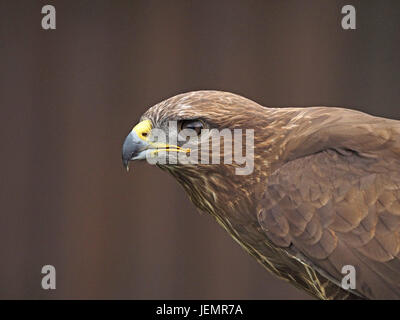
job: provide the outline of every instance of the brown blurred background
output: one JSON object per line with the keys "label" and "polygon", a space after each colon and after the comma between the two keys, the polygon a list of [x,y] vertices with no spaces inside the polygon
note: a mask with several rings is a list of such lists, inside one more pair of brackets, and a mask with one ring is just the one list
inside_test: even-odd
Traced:
{"label": "brown blurred background", "polygon": [[[288,1],[99,1],[30,1],[0,0],[0,104],[1,108],[0,261],[0,298],[46,299],[63,298],[160,299],[191,298],[291,299],[308,298],[305,294],[268,274],[249,256],[208,216],[199,214],[175,181],[165,173],[144,163],[134,165],[133,172],[127,174],[121,164],[121,147],[124,137],[148,107],[176,93],[201,89],[217,89],[238,93],[267,106],[299,106],[322,105],[351,107],[377,115],[400,119],[400,1]],[[341,27],[341,6],[352,3],[357,8],[357,31],[344,31]],[[55,265],[57,272],[57,289],[51,292],[41,289],[41,267],[46,264]],[[46,4],[55,5],[57,14],[57,30],[47,31],[41,29],[41,7]]]}

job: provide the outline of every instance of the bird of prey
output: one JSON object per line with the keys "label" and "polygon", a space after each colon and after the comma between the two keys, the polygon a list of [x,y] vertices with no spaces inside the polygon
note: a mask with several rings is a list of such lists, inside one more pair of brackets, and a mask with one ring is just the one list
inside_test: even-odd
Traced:
{"label": "bird of prey", "polygon": [[[187,151],[178,140],[177,144],[158,143],[151,135],[155,129],[165,131],[169,121],[177,121],[177,130],[192,129],[200,136],[205,129],[254,129],[253,170],[250,174],[238,174],[235,170],[240,164],[220,162],[216,164],[169,162],[156,164],[161,168],[170,172],[183,187],[193,203],[202,211],[208,212],[241,246],[269,271],[320,299],[400,299],[400,121],[377,117],[353,110],[333,107],[277,108],[264,107],[253,101],[232,93],[205,90],[180,94],[155,105],[145,112],[140,121],[127,136],[123,145],[122,156],[125,166],[132,160],[145,159],[150,152],[156,155],[159,149],[175,155]],[[346,265],[354,268],[355,286],[343,287]]]}

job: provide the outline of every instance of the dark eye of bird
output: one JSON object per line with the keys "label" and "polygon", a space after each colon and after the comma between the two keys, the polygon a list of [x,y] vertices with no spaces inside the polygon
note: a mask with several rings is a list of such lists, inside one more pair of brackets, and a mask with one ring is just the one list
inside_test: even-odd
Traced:
{"label": "dark eye of bird", "polygon": [[180,124],[180,130],[188,129],[195,130],[198,136],[199,134],[200,136],[201,131],[204,127],[204,125],[202,121],[198,120],[182,120]]}

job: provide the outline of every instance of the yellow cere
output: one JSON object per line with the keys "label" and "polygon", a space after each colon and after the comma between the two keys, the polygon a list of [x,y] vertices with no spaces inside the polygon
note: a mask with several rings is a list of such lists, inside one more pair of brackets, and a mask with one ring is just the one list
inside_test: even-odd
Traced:
{"label": "yellow cere", "polygon": [[[152,155],[155,155],[162,151],[169,152],[173,152],[190,153],[190,148],[184,149],[176,145],[172,145],[163,143],[151,143],[150,141],[150,145],[155,149],[152,151]],[[136,125],[132,130],[133,131],[134,131],[141,140],[148,142],[147,140],[149,139],[150,133],[152,129],[152,125],[150,120],[144,120]]]}
{"label": "yellow cere", "polygon": [[132,130],[132,131],[136,131],[135,132],[139,138],[143,140],[147,140],[150,134],[150,132],[152,128],[151,121],[149,120],[143,120],[135,126]]}

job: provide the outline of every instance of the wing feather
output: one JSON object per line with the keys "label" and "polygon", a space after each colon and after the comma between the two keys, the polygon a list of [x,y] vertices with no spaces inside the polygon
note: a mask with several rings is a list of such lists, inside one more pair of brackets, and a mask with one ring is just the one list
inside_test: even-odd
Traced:
{"label": "wing feather", "polygon": [[[324,143],[330,143],[329,147],[305,156],[294,157],[273,172],[269,177],[264,196],[260,203],[258,218],[262,229],[271,241],[297,256],[304,257],[304,261],[311,264],[336,285],[340,285],[343,275],[341,271],[344,265],[353,265],[356,270],[356,293],[369,298],[400,298],[400,158],[398,153],[399,149],[394,141],[394,132],[379,130],[375,133],[368,129],[368,138],[375,137],[375,141],[366,141],[364,135],[362,146],[367,146],[369,150],[356,150],[355,143],[356,137],[351,136],[352,131],[348,129],[343,133],[352,137],[352,147],[343,151],[344,142],[340,141],[340,148],[332,148],[330,139],[323,139]],[[392,146],[390,150],[378,144],[383,144]]]}

